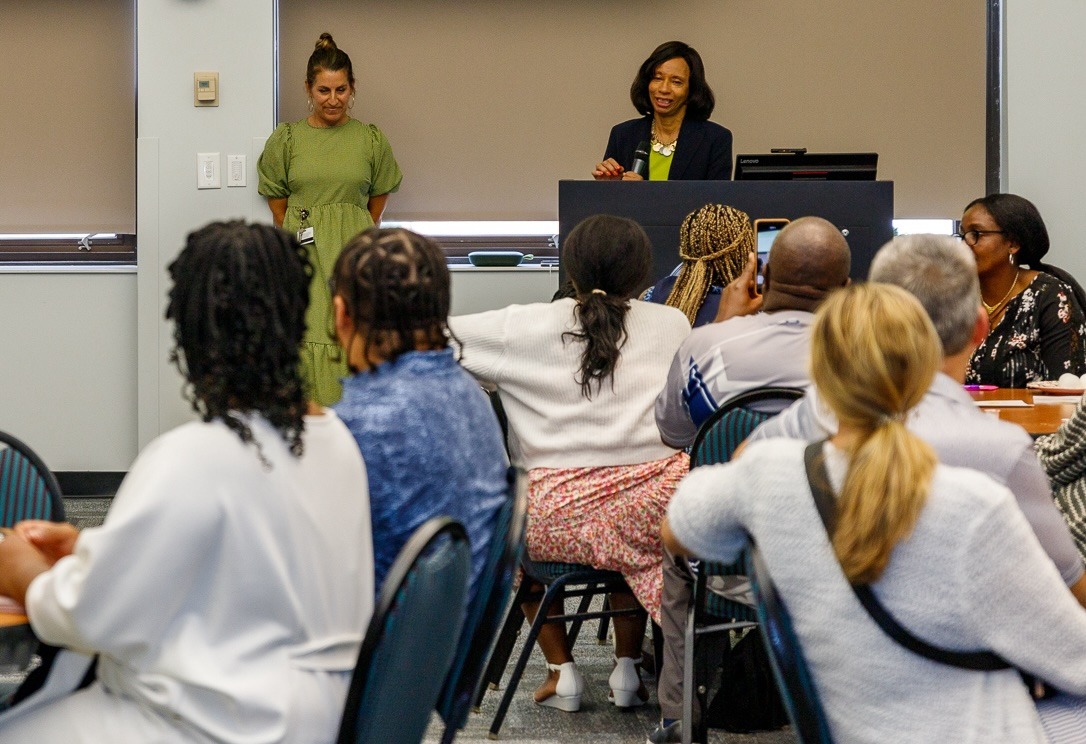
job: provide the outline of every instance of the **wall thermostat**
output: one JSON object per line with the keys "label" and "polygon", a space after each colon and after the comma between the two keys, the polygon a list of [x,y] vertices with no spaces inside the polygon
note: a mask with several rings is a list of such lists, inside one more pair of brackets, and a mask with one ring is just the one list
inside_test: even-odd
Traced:
{"label": "wall thermostat", "polygon": [[194,75],[194,105],[198,107],[219,106],[219,74],[216,72],[196,72]]}

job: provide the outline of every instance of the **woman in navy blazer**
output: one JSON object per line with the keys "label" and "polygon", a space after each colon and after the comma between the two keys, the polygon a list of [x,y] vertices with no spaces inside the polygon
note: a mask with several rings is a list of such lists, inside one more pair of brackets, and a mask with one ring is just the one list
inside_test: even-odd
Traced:
{"label": "woman in navy blazer", "polygon": [[[708,120],[715,106],[715,96],[706,82],[703,63],[697,51],[683,42],[671,41],[658,46],[641,66],[631,88],[631,101],[642,117],[621,123],[612,128],[603,161],[596,165],[592,175],[598,180],[641,180],[646,177],[652,180],[730,180],[732,167],[732,134],[728,129]],[[642,142],[650,142],[649,163],[644,176],[631,170],[637,145]]]}

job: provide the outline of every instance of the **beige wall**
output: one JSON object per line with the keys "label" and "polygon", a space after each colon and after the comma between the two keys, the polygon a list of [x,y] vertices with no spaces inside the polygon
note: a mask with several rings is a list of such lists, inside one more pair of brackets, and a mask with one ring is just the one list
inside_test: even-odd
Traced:
{"label": "beige wall", "polygon": [[1083,173],[1086,168],[1086,140],[1082,133],[1086,104],[1081,93],[1086,83],[1086,48],[1082,41],[1086,25],[1086,3],[1061,0],[1003,0],[1006,14],[1005,102],[1004,190],[1031,198],[1043,216],[1051,238],[1051,250],[1045,261],[1070,271],[1081,283],[1086,282],[1086,252],[1082,251],[1083,215]]}
{"label": "beige wall", "polygon": [[403,188],[389,203],[390,219],[555,219],[558,178],[584,178],[603,151],[610,126],[635,115],[627,93],[637,67],[655,45],[670,38],[682,38],[701,52],[719,103],[712,118],[734,131],[736,152],[763,152],[772,147],[806,147],[812,151],[878,151],[881,179],[895,180],[897,217],[951,217],[984,189],[985,1],[838,0],[830,4],[801,0],[688,0],[682,3],[636,0],[589,2],[582,0],[476,0],[455,4],[434,0],[283,0],[280,4],[280,118],[297,120],[305,115],[304,64],[320,31],[330,31],[356,64],[359,94],[355,115],[378,124],[389,137],[405,173]]}

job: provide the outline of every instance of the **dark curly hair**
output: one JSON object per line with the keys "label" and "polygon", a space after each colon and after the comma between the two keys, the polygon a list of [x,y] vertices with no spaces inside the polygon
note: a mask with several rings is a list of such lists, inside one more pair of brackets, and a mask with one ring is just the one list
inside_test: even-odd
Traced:
{"label": "dark curly hair", "polygon": [[355,81],[352,64],[349,56],[342,50],[338,48],[331,35],[326,32],[321,34],[307,63],[306,81],[308,86],[312,86],[320,70],[334,72],[345,69],[349,84],[353,88]]}
{"label": "dark curly hair", "polygon": [[631,86],[630,93],[632,103],[638,112],[645,115],[652,115],[653,109],[648,93],[648,84],[653,78],[657,67],[670,59],[681,58],[686,62],[690,70],[689,89],[686,107],[686,115],[692,120],[704,121],[709,119],[715,107],[715,95],[706,80],[704,65],[699,53],[692,47],[682,41],[669,41],[658,46],[642,64]]}
{"label": "dark curly hair", "polygon": [[608,215],[596,215],[587,218],[573,228],[561,247],[561,258],[576,292],[575,314],[581,328],[561,334],[563,339],[572,338],[584,343],[580,369],[576,378],[585,398],[592,398],[593,386],[598,392],[604,381],[610,379],[613,387],[613,374],[627,336],[625,318],[630,306],[629,302],[645,284],[652,266],[651,244],[643,228],[634,220]]}
{"label": "dark curly hair", "polygon": [[304,250],[292,235],[270,226],[233,221],[212,223],[188,235],[185,247],[167,269],[173,282],[165,317],[175,322],[175,346],[170,357],[187,381],[186,396],[204,422],[219,419],[246,443],[255,442],[244,416],[251,413],[262,415],[279,432],[295,456],[302,455],[306,399],[299,369],[299,352],[305,329],[305,317],[312,271]]}
{"label": "dark curly hair", "polygon": [[433,240],[405,229],[373,227],[358,235],[347,244],[337,259],[333,272],[332,294],[343,299],[347,316],[355,324],[364,327],[363,354],[367,359],[371,348],[379,348],[385,360],[393,361],[402,353],[422,348],[439,349],[447,347],[450,335],[447,324],[450,307],[450,277],[444,254]]}
{"label": "dark curly hair", "polygon": [[1019,246],[1016,262],[1035,268],[1050,248],[1050,239],[1044,222],[1035,205],[1024,197],[1007,193],[995,193],[974,200],[967,205],[962,214],[978,204],[986,209],[1004,234],[1005,238]]}

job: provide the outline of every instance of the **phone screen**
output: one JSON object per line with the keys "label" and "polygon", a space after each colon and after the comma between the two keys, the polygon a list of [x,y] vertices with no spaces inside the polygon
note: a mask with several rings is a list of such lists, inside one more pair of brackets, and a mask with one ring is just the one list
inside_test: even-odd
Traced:
{"label": "phone screen", "polygon": [[763,269],[767,262],[772,245],[778,233],[788,224],[789,220],[782,218],[778,219],[756,219],[754,223],[757,244],[758,272],[757,283],[760,290],[763,282]]}
{"label": "phone screen", "polygon": [[760,229],[757,233],[757,250],[759,262],[763,264],[767,261],[772,244],[782,226],[760,226],[766,229]]}

